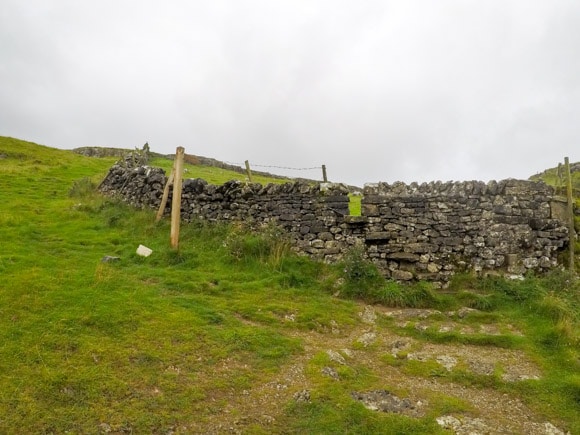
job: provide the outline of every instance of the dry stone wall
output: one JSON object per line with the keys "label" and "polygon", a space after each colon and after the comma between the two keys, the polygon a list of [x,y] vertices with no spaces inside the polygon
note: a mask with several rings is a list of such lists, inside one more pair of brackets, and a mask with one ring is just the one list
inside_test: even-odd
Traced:
{"label": "dry stone wall", "polygon": [[[346,248],[346,243],[340,235],[342,221],[349,213],[349,204],[348,191],[344,186],[335,184],[310,184],[303,182],[263,185],[256,183],[245,183],[238,181],[230,181],[218,186],[209,184],[204,179],[185,179],[183,184],[181,214],[184,221],[191,221],[197,219],[212,221],[240,221],[256,227],[273,221],[287,232],[296,249],[316,258],[331,261],[336,260]],[[103,193],[118,195],[125,201],[137,207],[159,207],[167,178],[163,170],[144,166],[133,168],[122,165],[114,165],[99,187]],[[171,201],[169,201],[165,212],[169,214]]]}
{"label": "dry stone wall", "polygon": [[476,271],[503,269],[519,275],[529,269],[549,269],[557,266],[557,254],[564,246],[568,239],[567,227],[560,221],[553,218],[552,207],[554,201],[552,188],[543,183],[519,180],[505,180],[486,183],[473,181],[406,185],[402,183],[369,185],[365,189],[362,204],[362,213],[368,220],[365,240],[369,257],[395,278],[404,280],[413,278],[443,280],[459,269],[472,269]]}
{"label": "dry stone wall", "polygon": [[[561,206],[554,198],[552,188],[540,182],[516,180],[418,184],[382,183],[365,186],[362,202],[362,216],[349,216],[348,188],[335,184],[308,184],[304,182],[265,185],[230,181],[218,186],[201,179],[187,179],[183,181],[182,216],[185,221],[200,219],[212,221],[241,221],[257,226],[274,222],[287,233],[297,251],[325,261],[336,261],[355,245],[362,247],[363,253],[388,277],[399,280],[425,279],[445,283],[453,273],[463,269],[481,272],[491,269],[520,275],[528,270],[547,270],[558,266],[557,256],[568,242],[568,229],[556,215]],[[131,167],[115,164],[99,187],[103,193],[120,196],[123,200],[137,207],[159,208],[166,179],[164,170],[143,166]]]}

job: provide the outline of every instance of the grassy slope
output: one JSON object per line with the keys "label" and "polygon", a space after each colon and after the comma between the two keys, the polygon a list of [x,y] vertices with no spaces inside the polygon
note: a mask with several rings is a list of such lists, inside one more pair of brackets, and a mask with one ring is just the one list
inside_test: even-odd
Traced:
{"label": "grassy slope", "polygon": [[[90,193],[82,196],[85,176],[97,183],[114,160],[93,159],[0,136],[0,433],[65,433],[95,433],[101,428],[138,433],[163,433],[202,424],[225,410],[233,397],[275,378],[281,367],[304,354],[302,333],[332,329],[332,324],[351,325],[360,306],[330,296],[342,271],[276,252],[265,238],[248,236],[233,228],[195,224],[183,226],[180,253],[170,251],[168,222],[154,223],[153,211],[137,211]],[[499,385],[508,393],[517,394],[551,418],[561,417],[573,431],[580,432],[576,411],[580,399],[577,342],[570,346],[559,338],[577,335],[577,312],[567,313],[578,304],[577,294],[571,289],[569,306],[560,299],[504,306],[503,313],[529,330],[531,340],[513,339],[515,346],[525,346],[551,374],[544,381],[517,386]],[[389,428],[389,433],[437,433],[434,414],[418,419],[372,413],[350,399],[351,389],[385,387],[382,377],[368,376],[367,369],[343,369],[344,382],[331,385],[320,373],[320,365],[329,364],[324,352],[311,362],[312,404],[288,404],[276,421],[267,425],[249,422],[245,429],[252,433],[307,431],[315,433],[372,433]],[[362,264],[351,277],[342,291],[398,304],[405,302],[400,289],[377,282]],[[146,260],[133,253],[140,242],[155,250]],[[502,282],[493,284],[517,299],[519,284],[504,288]],[[556,292],[566,286],[560,282],[532,282],[531,286],[552,286]],[[433,399],[432,407],[444,409],[450,398]],[[561,334],[554,328],[549,316],[566,320],[555,325],[568,330]],[[103,255],[120,256],[118,263],[101,263]],[[488,303],[475,298],[474,305]]]}
{"label": "grassy slope", "polygon": [[[212,167],[199,165],[193,165],[186,163],[184,165],[185,172],[184,176],[188,178],[202,178],[212,184],[222,184],[227,181],[232,180],[247,181],[247,177],[246,174],[236,172],[216,167]],[[290,181],[289,179],[285,179],[271,178],[259,175],[253,175],[253,182],[264,184],[271,183],[281,184]],[[168,175],[174,161],[162,158],[154,158],[150,163],[151,166],[162,167]]]}
{"label": "grassy slope", "polygon": [[[562,163],[559,174],[558,167],[548,169],[529,178],[532,180],[539,181],[539,180],[543,181],[547,184],[555,187],[557,193],[565,199],[566,197],[566,192],[567,180],[563,164]],[[571,171],[571,181],[574,199],[575,199],[576,208],[580,210],[580,171]],[[577,240],[575,248],[576,256],[576,269],[580,268],[580,259],[577,258],[580,253],[580,240]],[[575,228],[577,233],[580,233],[580,216],[575,216]],[[575,164],[571,164],[570,166],[578,166],[579,162]]]}
{"label": "grassy slope", "polygon": [[[532,180],[542,180],[548,184],[554,186],[560,190],[565,196],[566,180],[566,176],[564,173],[564,166],[562,163],[561,168],[561,172],[559,175],[557,167],[548,169],[529,178]],[[572,185],[575,192],[575,196],[580,196],[580,171],[572,171]],[[571,166],[575,166],[572,163]]]}
{"label": "grassy slope", "polygon": [[[161,431],[178,423],[185,425],[219,409],[230,389],[240,392],[276,370],[287,358],[301,352],[300,341],[285,335],[278,319],[300,307],[301,316],[291,327],[302,329],[320,327],[334,318],[353,314],[353,303],[332,300],[314,284],[321,270],[302,260],[288,259],[288,264],[236,261],[224,243],[230,233],[226,227],[193,225],[183,228],[180,253],[170,251],[168,222],[154,223],[151,211],[139,212],[98,196],[70,197],[69,192],[75,181],[89,176],[97,183],[115,160],[93,159],[8,138],[0,138],[0,237],[2,241],[0,299],[0,401],[0,432],[14,432],[23,427],[33,432],[94,431],[103,421],[115,428],[129,427],[139,432]],[[154,255],[146,260],[133,254],[140,242],[154,249]],[[226,361],[234,368],[216,376],[213,367]],[[122,257],[118,263],[101,263],[104,254]],[[260,319],[260,329],[247,324],[245,319]],[[223,181],[223,171],[213,178],[206,176],[212,182]],[[208,407],[206,400],[212,400],[214,408]]]}

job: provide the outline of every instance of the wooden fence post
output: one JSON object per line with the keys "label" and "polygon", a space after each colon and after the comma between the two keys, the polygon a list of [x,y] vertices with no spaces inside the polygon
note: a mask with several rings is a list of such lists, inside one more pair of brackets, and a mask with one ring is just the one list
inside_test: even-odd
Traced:
{"label": "wooden fence post", "polygon": [[565,156],[565,173],[567,177],[567,204],[568,218],[569,240],[569,270],[574,273],[575,267],[575,236],[573,202],[572,182],[569,162],[569,158]]}
{"label": "wooden fence post", "polygon": [[157,211],[156,222],[158,222],[162,217],[167,203],[169,192],[170,187],[173,182],[175,171],[175,160],[172,169],[165,185],[163,194],[160,206],[158,212]]}
{"label": "wooden fence post", "polygon": [[322,168],[323,178],[323,182],[328,182],[326,168],[326,167],[323,163]]}
{"label": "wooden fence post", "polygon": [[179,243],[179,235],[181,215],[181,204],[182,182],[182,176],[184,156],[184,147],[177,147],[174,164],[175,166],[173,188],[171,216],[171,232],[170,236],[172,248],[177,250]]}
{"label": "wooden fence post", "polygon": [[245,162],[246,171],[248,178],[248,179],[250,183],[254,181],[252,181],[252,176],[249,162],[247,159]]}

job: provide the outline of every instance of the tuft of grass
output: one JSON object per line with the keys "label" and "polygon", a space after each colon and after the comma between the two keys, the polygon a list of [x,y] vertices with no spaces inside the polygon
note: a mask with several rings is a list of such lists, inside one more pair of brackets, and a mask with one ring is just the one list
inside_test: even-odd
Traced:
{"label": "tuft of grass", "polygon": [[475,278],[473,274],[465,272],[456,273],[452,275],[447,288],[449,292],[460,292],[474,290],[471,288],[474,284]]}
{"label": "tuft of grass", "polygon": [[434,404],[429,411],[429,415],[436,418],[442,415],[456,414],[475,413],[477,410],[468,402],[462,399],[453,396],[449,396],[441,393],[433,392],[426,392],[429,402]]}
{"label": "tuft of grass", "polygon": [[233,259],[239,262],[259,262],[276,269],[280,267],[284,258],[288,257],[291,246],[289,241],[281,229],[273,223],[271,223],[261,228],[256,232],[250,228],[242,226],[236,226],[234,231],[230,232],[224,244],[228,249]]}
{"label": "tuft of grass", "polygon": [[476,281],[475,288],[486,293],[494,293],[509,300],[520,302],[529,301],[538,297],[544,294],[546,290],[541,284],[541,282],[536,276],[530,276],[523,280],[508,281],[507,279],[500,276],[489,276]]}
{"label": "tuft of grass", "polygon": [[432,284],[427,282],[420,282],[409,284],[402,284],[395,281],[385,280],[380,275],[373,264],[363,262],[363,264],[354,268],[358,273],[354,276],[348,274],[350,269],[346,269],[347,278],[345,279],[344,290],[344,295],[348,297],[361,299],[373,304],[380,304],[391,307],[406,308],[422,308],[439,307],[448,303],[443,297],[436,294]]}
{"label": "tuft of grass", "polygon": [[356,246],[351,248],[344,257],[344,272],[347,283],[353,286],[359,286],[362,284],[367,284],[371,285],[381,281],[382,277],[376,266],[366,259],[364,257],[364,251],[362,246]]}
{"label": "tuft of grass", "polygon": [[497,298],[494,294],[483,295],[475,293],[468,291],[461,291],[456,296],[459,301],[467,307],[483,311],[492,311],[496,308],[498,303]]}
{"label": "tuft of grass", "polygon": [[435,293],[433,285],[427,282],[418,282],[410,284],[402,284],[395,281],[385,279],[374,264],[364,257],[363,246],[354,246],[346,253],[340,266],[342,273],[342,280],[341,293],[348,298],[356,298],[364,300],[370,303],[378,303],[388,306],[395,307],[426,308],[448,304],[446,300]]}
{"label": "tuft of grass", "polygon": [[549,319],[555,323],[564,322],[573,320],[575,315],[573,307],[568,302],[568,301],[551,292],[540,298],[535,304],[535,312],[541,316]]}
{"label": "tuft of grass", "polygon": [[69,191],[69,196],[75,198],[84,198],[91,195],[95,193],[97,185],[90,177],[83,177],[83,178],[75,181]]}
{"label": "tuft of grass", "polygon": [[406,307],[421,308],[437,307],[439,303],[439,298],[434,292],[432,284],[425,282],[419,282],[410,286],[405,293]]}
{"label": "tuft of grass", "polygon": [[375,302],[379,302],[387,306],[392,307],[408,307],[408,302],[404,289],[402,285],[394,281],[387,281],[384,285],[377,290],[375,294]]}
{"label": "tuft of grass", "polygon": [[364,257],[364,251],[362,246],[353,246],[345,255],[341,265],[344,283],[343,290],[345,296],[353,298],[359,298],[371,301],[376,300],[379,290],[385,281],[383,277],[375,265]]}

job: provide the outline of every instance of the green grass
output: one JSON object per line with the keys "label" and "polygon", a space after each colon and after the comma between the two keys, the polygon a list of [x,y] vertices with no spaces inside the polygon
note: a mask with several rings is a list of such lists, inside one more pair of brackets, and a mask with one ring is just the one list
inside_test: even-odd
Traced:
{"label": "green grass", "polygon": [[[205,179],[209,183],[219,185],[231,180],[247,181],[247,174],[220,168],[184,163],[184,172],[183,176],[186,178],[200,178]],[[252,174],[252,181],[264,185],[269,183],[282,184],[292,180],[288,178],[275,178],[254,174]],[[153,158],[148,165],[162,168],[169,174],[173,165],[173,161],[165,158]]]}
{"label": "green grass", "polygon": [[[290,254],[287,241],[272,228],[261,234],[249,234],[242,227],[195,222],[181,227],[180,251],[170,250],[168,221],[155,222],[154,212],[136,210],[93,191],[115,160],[91,158],[0,136],[0,433],[97,433],[105,426],[116,432],[151,433],[184,432],[203,421],[219,421],[226,407],[247,392],[279,378],[284,367],[305,356],[304,334],[323,337],[336,324],[346,331],[359,326],[360,306],[354,299],[393,306],[453,309],[463,305],[461,297],[441,295],[424,283],[409,287],[382,280],[372,268],[354,255],[343,265],[329,266]],[[541,364],[548,376],[540,381],[514,385],[492,384],[520,397],[547,418],[560,419],[574,433],[579,433],[578,324],[579,291],[577,282],[563,273],[516,283],[494,280],[478,281],[466,278],[458,285],[472,305],[486,307],[486,321],[509,322],[526,332],[525,338],[503,335],[487,344],[482,337],[396,330],[422,341],[504,346],[525,350]],[[341,383],[319,374],[322,367],[332,364],[324,352],[307,361],[305,376],[311,385],[311,403],[283,402],[275,422],[267,426],[252,418],[245,428],[249,433],[443,433],[434,421],[439,412],[465,412],[469,407],[454,397],[432,394],[429,413],[418,419],[369,411],[349,397],[354,390],[398,387],[362,363],[337,367]],[[203,167],[210,182],[219,183],[232,175]],[[140,243],[153,249],[153,255],[143,259],[134,252]],[[393,367],[379,358],[384,351],[379,345],[363,350],[376,353],[379,367]],[[457,373],[457,382],[485,382]],[[414,366],[416,375],[429,377],[432,370]],[[201,176],[202,167],[194,166],[187,176]],[[118,261],[105,263],[100,260],[106,255],[119,257]],[[377,327],[397,328],[377,321]],[[476,298],[489,298],[489,305]]]}
{"label": "green grass", "polygon": [[[548,169],[543,172],[530,177],[531,180],[538,181],[542,181],[554,187],[556,191],[556,193],[565,199],[566,198],[567,180],[563,162],[559,172],[558,167]],[[572,193],[574,200],[576,209],[580,211],[580,171],[571,171],[571,177]],[[577,241],[575,245],[575,257],[576,255],[575,265],[576,271],[580,270],[580,241]],[[576,215],[574,218],[574,224],[577,235],[580,232],[580,215]],[[568,257],[566,252],[562,259],[564,264],[568,264]]]}
{"label": "green grass", "polygon": [[362,196],[358,195],[354,195],[350,194],[349,197],[349,207],[350,215],[353,216],[361,216],[362,213],[361,208]]}
{"label": "green grass", "polygon": [[[354,316],[354,306],[349,301],[337,301],[329,311],[328,292],[320,290],[321,268],[310,261],[289,255],[287,242],[273,234],[252,235],[239,228],[199,223],[183,226],[179,253],[169,249],[169,222],[155,223],[151,213],[132,209],[112,199],[102,198],[93,190],[115,160],[89,158],[9,138],[0,138],[0,237],[2,241],[0,299],[0,432],[16,432],[23,428],[32,433],[94,432],[103,421],[115,430],[155,432],[212,415],[203,400],[224,396],[270,379],[286,360],[303,352],[301,341],[285,331],[317,329],[334,320]],[[238,174],[195,167],[209,172],[208,180],[217,183]],[[146,259],[134,253],[140,243],[152,248],[155,254]],[[212,367],[226,361],[236,368],[212,376]],[[105,255],[120,257],[117,262],[101,263]],[[284,322],[284,315],[297,313],[295,322]]]}
{"label": "green grass", "polygon": [[[362,367],[350,367],[342,366],[336,367],[339,376],[348,382],[338,382],[321,374],[321,369],[326,366],[333,365],[326,353],[319,353],[311,360],[306,372],[313,380],[312,399],[310,403],[290,403],[286,410],[287,425],[290,429],[290,433],[315,433],[319,434],[336,433],[357,433],[372,434],[376,433],[395,434],[430,434],[444,433],[435,422],[433,416],[427,416],[420,418],[415,418],[385,413],[370,412],[361,404],[352,400],[350,395],[354,391],[362,391],[370,389],[384,388],[384,382],[373,373]],[[406,397],[406,393],[400,390],[393,384],[389,389],[402,397]]]}
{"label": "green grass", "polygon": [[[360,403],[349,403],[346,407],[337,408],[333,403],[323,400],[318,400],[313,403],[298,403],[290,405],[287,412],[293,421],[288,428],[291,433],[327,434],[340,433],[401,435],[412,434],[443,434],[447,433],[438,426],[433,419],[429,418],[418,419],[390,414],[371,413]],[[345,433],[345,421],[347,425],[349,431]]]}
{"label": "green grass", "polygon": [[[531,180],[537,181],[541,180],[550,185],[555,187],[560,195],[566,196],[566,185],[567,181],[564,166],[564,162],[562,162],[560,172],[559,174],[558,167],[548,169],[541,173],[530,177]],[[572,181],[572,187],[574,191],[574,195],[577,199],[580,195],[580,171],[571,171]]]}

